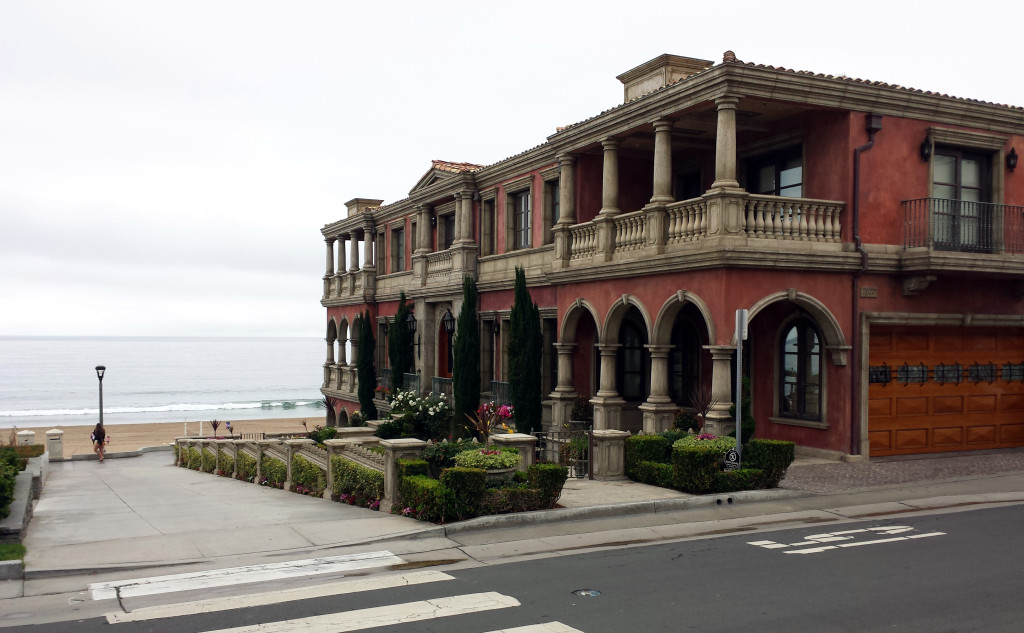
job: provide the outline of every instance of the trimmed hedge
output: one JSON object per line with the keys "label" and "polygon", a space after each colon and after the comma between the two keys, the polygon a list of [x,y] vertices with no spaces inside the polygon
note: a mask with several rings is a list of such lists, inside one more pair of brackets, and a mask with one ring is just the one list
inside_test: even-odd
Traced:
{"label": "trimmed hedge", "polygon": [[263,454],[260,466],[262,476],[259,484],[282,489],[287,476],[287,466],[283,461]]}
{"label": "trimmed hedge", "polygon": [[220,455],[218,468],[216,474],[221,476],[230,477],[233,475],[235,466],[235,460],[230,454],[222,452]]}
{"label": "trimmed hedge", "polygon": [[353,505],[357,505],[377,510],[384,495],[384,476],[382,472],[366,467],[343,457],[335,455],[330,460],[333,481],[332,492],[332,499]]}
{"label": "trimmed hedge", "polygon": [[201,452],[201,471],[208,473],[212,473],[215,469],[217,459],[215,453],[209,450],[204,447]]}
{"label": "trimmed hedge", "polygon": [[308,459],[300,455],[293,455],[291,466],[291,473],[292,491],[301,494],[318,497],[323,495],[326,485],[326,473],[318,466]]}
{"label": "trimmed hedge", "polygon": [[253,482],[255,479],[257,468],[257,463],[255,458],[245,452],[239,451],[237,462],[237,478],[242,481]]}
{"label": "trimmed hedge", "polygon": [[0,449],[0,519],[8,516],[10,509],[10,505],[14,498],[14,493],[16,480],[19,470],[19,465],[21,460],[16,451],[9,447],[4,447]]}
{"label": "trimmed hedge", "polygon": [[477,516],[481,511],[485,492],[487,485],[485,469],[477,468],[453,467],[443,471],[439,480],[442,486],[446,487],[452,491],[452,500],[451,511],[455,519],[461,520]]}
{"label": "trimmed hedge", "polygon": [[432,479],[423,475],[414,475],[399,479],[399,492],[403,503],[407,508],[401,512],[419,519],[437,523],[443,523],[454,518],[455,495],[451,489],[441,484],[440,480]]}
{"label": "trimmed hedge", "polygon": [[775,488],[785,475],[786,471],[795,458],[795,443],[786,441],[754,438],[743,449],[742,458],[743,466],[750,468],[755,468],[763,471],[763,488]]}
{"label": "trimmed hedge", "polygon": [[738,470],[720,472],[712,486],[711,491],[717,493],[735,492],[739,491],[760,489],[765,488],[764,484],[765,478],[764,471],[753,468],[743,468]]}
{"label": "trimmed hedge", "polygon": [[455,456],[462,452],[476,448],[481,448],[480,443],[471,439],[453,441],[443,440],[442,442],[429,444],[422,453],[422,457],[429,465],[429,473],[422,473],[438,479],[443,469],[455,466]]}
{"label": "trimmed hedge", "polygon": [[527,471],[529,487],[538,491],[538,501],[541,510],[554,507],[560,497],[563,488],[568,476],[568,468],[564,465],[539,463],[531,465]]}
{"label": "trimmed hedge", "polygon": [[674,469],[672,465],[664,463],[652,461],[643,461],[635,468],[635,476],[630,478],[641,483],[667,488],[675,488]]}
{"label": "trimmed hedge", "polygon": [[202,454],[198,449],[190,445],[187,450],[187,459],[184,463],[185,467],[194,470],[200,470],[202,463]]}
{"label": "trimmed hedge", "polygon": [[651,462],[666,463],[669,456],[671,445],[664,436],[656,434],[644,434],[628,437],[625,442],[625,475],[631,479],[637,480],[640,464],[644,462]]}
{"label": "trimmed hedge", "polygon": [[703,494],[711,490],[720,472],[719,467],[719,460],[723,458],[728,449],[708,441],[698,444],[687,444],[677,441],[673,446],[672,458],[673,462],[675,487],[685,492],[693,494]]}

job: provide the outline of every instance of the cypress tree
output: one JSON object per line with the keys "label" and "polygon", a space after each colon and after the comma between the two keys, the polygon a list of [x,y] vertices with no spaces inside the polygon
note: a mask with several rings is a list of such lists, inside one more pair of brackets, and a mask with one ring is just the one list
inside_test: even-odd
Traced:
{"label": "cypress tree", "polygon": [[391,370],[391,387],[396,391],[404,388],[404,374],[412,372],[413,364],[413,334],[408,330],[407,320],[410,313],[410,308],[406,301],[405,293],[401,290],[399,305],[394,319],[389,326],[388,347],[388,353]]}
{"label": "cypress tree", "polygon": [[514,290],[514,301],[510,316],[509,352],[509,380],[516,428],[519,432],[528,433],[542,430],[542,418],[541,371],[543,340],[538,306],[532,300],[526,285],[525,271],[517,266]]}
{"label": "cypress tree", "polygon": [[377,413],[373,398],[376,386],[375,351],[375,343],[369,311],[367,309],[360,320],[360,333],[357,364],[358,386],[358,396],[364,420],[376,419]]}
{"label": "cypress tree", "polygon": [[480,334],[477,322],[477,307],[478,295],[475,280],[467,275],[463,283],[463,303],[458,317],[454,343],[453,392],[454,398],[453,408],[454,428],[461,428],[466,422],[466,415],[475,411],[479,403],[481,386],[480,381]]}

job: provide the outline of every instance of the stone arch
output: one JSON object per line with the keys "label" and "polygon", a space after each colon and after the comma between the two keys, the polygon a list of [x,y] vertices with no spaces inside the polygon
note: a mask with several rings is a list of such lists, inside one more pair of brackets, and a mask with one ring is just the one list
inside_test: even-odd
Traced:
{"label": "stone arch", "polygon": [[338,326],[336,322],[335,317],[332,316],[329,320],[327,326],[326,338],[326,342],[331,345],[335,343],[338,338]]}
{"label": "stone arch", "polygon": [[[847,342],[844,334],[836,318],[823,302],[808,294],[789,289],[768,295],[755,303],[749,310],[748,320],[753,320],[757,314],[772,304],[788,301],[804,309],[812,318],[820,330],[825,340],[825,347],[828,351],[835,366],[845,366],[847,361],[847,354],[851,347]],[[734,331],[731,341],[732,346],[736,344],[736,335]]]}
{"label": "stone arch", "polygon": [[652,322],[646,307],[637,298],[628,294],[624,294],[610,306],[604,325],[600,332],[600,340],[609,343],[617,343],[619,338],[619,331],[624,317],[631,307],[635,307],[641,315],[647,331],[648,340],[652,340]]}
{"label": "stone arch", "polygon": [[578,298],[574,303],[570,305],[565,314],[562,321],[561,330],[559,334],[559,341],[564,342],[570,342],[575,340],[576,336],[576,330],[579,324],[580,318],[587,314],[591,316],[595,325],[600,322],[596,308],[590,303],[584,299]]}
{"label": "stone arch", "polygon": [[691,304],[702,316],[709,342],[717,341],[715,324],[707,304],[697,295],[684,290],[678,290],[675,294],[668,298],[662,306],[656,318],[654,327],[652,331],[651,340],[653,344],[663,345],[669,344],[673,326],[678,313]]}

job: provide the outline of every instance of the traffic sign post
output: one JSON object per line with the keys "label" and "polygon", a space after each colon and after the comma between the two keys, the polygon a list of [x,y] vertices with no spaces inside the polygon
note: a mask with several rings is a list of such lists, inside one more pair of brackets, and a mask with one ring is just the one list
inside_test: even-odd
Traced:
{"label": "traffic sign post", "polygon": [[[739,308],[736,312],[736,325],[735,329],[736,343],[735,420],[736,447],[735,468],[740,468],[741,464],[742,442],[742,367],[743,341],[747,339],[748,331],[748,310]],[[727,465],[730,456],[726,455]]]}

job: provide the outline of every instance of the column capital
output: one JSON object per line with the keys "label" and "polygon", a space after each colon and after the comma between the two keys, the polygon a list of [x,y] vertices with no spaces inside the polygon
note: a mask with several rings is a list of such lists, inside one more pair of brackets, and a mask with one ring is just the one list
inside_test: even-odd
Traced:
{"label": "column capital", "polygon": [[569,153],[558,155],[557,160],[559,164],[565,166],[569,166],[573,165],[576,161],[576,155]]}
{"label": "column capital", "polygon": [[615,354],[622,345],[618,343],[599,343],[597,346],[602,356],[607,355]]}
{"label": "column capital", "polygon": [[620,144],[619,139],[612,137],[608,137],[601,141],[602,148],[605,150],[615,150],[619,148]]}
{"label": "column capital", "polygon": [[337,242],[337,237],[329,236],[331,237],[325,237],[324,239],[325,243],[329,244],[333,244],[336,240]]}
{"label": "column capital", "polygon": [[649,350],[649,351],[652,356],[667,356],[673,348],[673,345],[663,344],[645,344],[644,347]]}
{"label": "column capital", "polygon": [[714,102],[715,102],[717,109],[735,109],[739,100],[739,96],[726,95],[715,98]]}
{"label": "column capital", "polygon": [[577,346],[577,343],[555,343],[554,345],[559,354],[570,354],[574,351]]}
{"label": "column capital", "polygon": [[711,354],[713,359],[717,359],[730,358],[736,350],[736,347],[732,345],[705,345],[701,348],[708,350]]}
{"label": "column capital", "polygon": [[669,119],[665,118],[660,118],[652,122],[652,124],[656,132],[661,131],[670,131],[674,124],[674,122]]}

